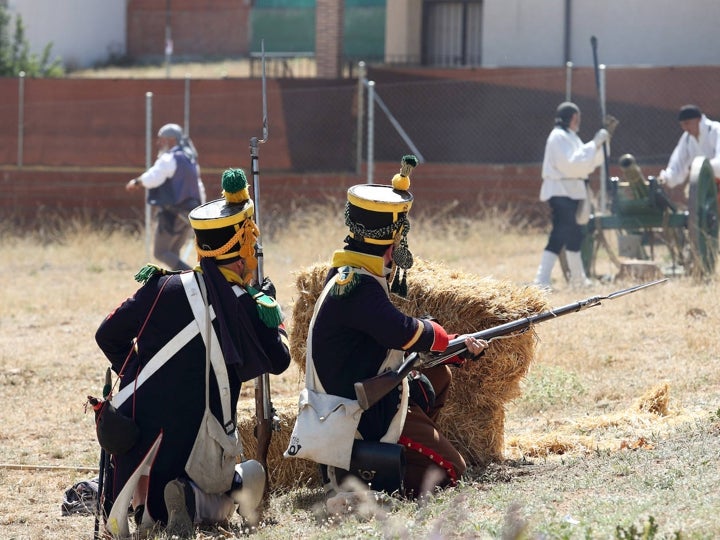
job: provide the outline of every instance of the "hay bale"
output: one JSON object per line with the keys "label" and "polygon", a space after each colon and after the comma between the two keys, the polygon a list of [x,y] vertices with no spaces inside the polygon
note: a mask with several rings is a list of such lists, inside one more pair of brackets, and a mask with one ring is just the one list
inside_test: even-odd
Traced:
{"label": "hay bale", "polygon": [[[319,472],[317,464],[307,460],[295,458],[286,458],[282,455],[287,448],[297,414],[297,397],[285,398],[273,396],[272,401],[280,421],[280,431],[274,432],[272,436],[268,452],[267,461],[271,491],[304,487],[317,487],[321,485]],[[255,400],[241,400],[238,404],[239,433],[243,444],[245,456],[253,459],[257,457],[257,440],[254,434],[255,424]]]}
{"label": "hay bale", "polygon": [[[534,356],[535,339],[532,331],[494,342],[478,362],[468,362],[454,378],[449,397],[439,423],[445,434],[456,446],[470,466],[503,459],[505,404],[520,395],[520,382],[525,375]],[[541,312],[548,307],[543,293],[535,287],[517,285],[510,282],[453,270],[441,263],[418,260],[408,274],[408,297],[403,299],[395,295],[391,297],[397,307],[411,316],[432,315],[450,332],[461,334],[474,332]],[[322,290],[328,265],[317,264],[297,274],[298,298],[293,307],[293,326],[290,337],[291,356],[304,373],[307,332],[315,302]]]}

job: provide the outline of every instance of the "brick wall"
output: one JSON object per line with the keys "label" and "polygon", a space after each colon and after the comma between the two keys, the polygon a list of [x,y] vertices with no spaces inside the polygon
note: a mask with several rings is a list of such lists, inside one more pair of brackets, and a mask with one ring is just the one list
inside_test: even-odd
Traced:
{"label": "brick wall", "polygon": [[341,70],[343,50],[343,27],[344,5],[343,0],[317,0],[316,7],[316,37],[315,54],[317,65],[317,78],[338,78],[341,74]]}
{"label": "brick wall", "polygon": [[[18,223],[32,222],[48,209],[99,217],[143,221],[144,199],[142,193],[127,193],[124,184],[138,172],[132,169],[110,171],[98,169],[24,167],[0,166],[0,216]],[[413,173],[411,189],[416,201],[412,211],[416,215],[479,215],[492,208],[508,209],[529,222],[546,223],[548,212],[547,205],[538,201],[540,182],[540,165],[426,164],[418,165]],[[366,170],[359,173],[302,173],[263,171],[261,162],[260,180],[262,188],[263,219],[272,221],[274,216],[305,206],[332,203],[341,208],[345,200],[347,189],[353,185],[366,182]],[[203,176],[209,198],[219,198],[222,169],[204,169]],[[399,162],[375,163],[375,183],[389,183],[399,168]],[[670,191],[670,197],[677,202],[684,199],[681,189]],[[621,170],[611,165],[610,174],[618,177]],[[250,170],[246,169],[251,183]]]}
{"label": "brick wall", "polygon": [[[145,92],[153,92],[152,136],[160,125],[169,122],[183,123],[185,81],[178,79],[120,80],[86,79],[27,79],[24,85],[23,134],[19,137],[19,104],[17,79],[0,79],[0,189],[0,216],[35,216],[39,207],[55,207],[124,213],[142,206],[142,196],[137,201],[123,191],[124,182],[145,170]],[[354,80],[294,80],[272,79],[268,81],[270,138],[259,150],[264,196],[279,208],[289,208],[303,201],[322,201],[329,197],[342,199],[348,186],[366,181],[365,173],[355,174]],[[526,117],[518,126],[498,123],[482,137],[470,141],[479,149],[492,142],[515,152],[513,159],[479,162],[477,151],[464,154],[464,161],[449,159],[444,151],[418,168],[413,176],[413,191],[419,199],[418,211],[441,209],[457,201],[457,212],[473,213],[485,206],[504,204],[542,213],[545,207],[537,202],[542,144],[547,133],[546,113]],[[190,81],[191,136],[197,145],[210,198],[218,195],[220,174],[226,167],[243,167],[249,172],[249,139],[261,135],[261,84],[260,80],[229,79]],[[706,106],[709,117],[720,118],[720,111],[713,109],[720,68],[709,67],[688,69],[670,68],[623,70],[622,83],[614,84],[609,97],[622,111],[622,137],[633,136],[633,147],[660,148],[649,175],[663,166],[678,136],[676,94],[667,94],[667,89],[689,87],[681,93]],[[387,158],[375,153],[375,182],[387,182],[397,170],[404,149],[395,149]],[[540,150],[537,159],[527,159],[527,147],[517,141],[533,122],[542,125],[533,141]],[[413,118],[429,140],[422,148],[443,144],[436,125],[425,117]],[[509,88],[522,84],[518,71],[489,70],[484,73]],[[648,103],[665,119],[668,128],[648,130]],[[443,108],[454,104],[441,93],[426,107],[444,117]],[[499,91],[488,104],[494,108],[511,107]],[[562,70],[558,69],[534,80],[546,81],[553,75],[562,88]],[[446,76],[478,77],[482,73],[457,69]],[[377,148],[388,145],[379,138],[395,132],[390,128],[376,131]],[[578,97],[592,92],[591,84],[582,83],[578,75]],[[413,103],[416,98],[401,85],[404,99]],[[457,130],[475,123],[464,119],[453,126]],[[619,156],[620,136],[613,143]],[[22,141],[22,167],[17,166]],[[423,71],[422,77],[435,76],[433,71]],[[620,174],[616,167],[611,167],[611,176]]]}

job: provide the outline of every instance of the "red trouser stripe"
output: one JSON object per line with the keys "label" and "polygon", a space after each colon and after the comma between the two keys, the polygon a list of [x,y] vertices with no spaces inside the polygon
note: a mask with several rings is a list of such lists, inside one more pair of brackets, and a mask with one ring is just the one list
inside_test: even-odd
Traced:
{"label": "red trouser stripe", "polygon": [[446,471],[450,480],[450,485],[454,487],[457,483],[457,474],[453,465],[445,459],[438,453],[432,449],[414,441],[405,436],[401,436],[398,441],[398,444],[400,444],[407,448],[427,457]]}

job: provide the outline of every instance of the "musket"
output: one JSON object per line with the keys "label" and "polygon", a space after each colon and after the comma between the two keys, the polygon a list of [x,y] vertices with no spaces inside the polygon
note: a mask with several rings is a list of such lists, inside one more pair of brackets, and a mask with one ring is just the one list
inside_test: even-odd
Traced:
{"label": "musket", "polygon": [[450,341],[446,350],[440,353],[411,353],[396,370],[390,370],[354,384],[357,399],[360,406],[363,410],[367,410],[400,384],[405,377],[414,369],[422,369],[432,367],[440,364],[452,357],[467,351],[465,341],[468,336],[491,342],[495,339],[525,332],[535,324],[589,308],[601,305],[602,301],[614,299],[668,281],[664,278],[617,291],[604,296],[595,296],[533,315],[512,321],[474,333],[461,336]]}
{"label": "musket", "polygon": [[[104,508],[104,501],[105,479],[106,473],[109,463],[109,457],[106,451],[101,447],[99,463],[98,480],[98,493],[97,497],[94,521],[94,529],[93,540],[99,540],[104,537],[104,534],[100,533],[99,529],[100,523],[100,515]],[[110,366],[106,370],[103,388],[102,391],[103,399],[107,399],[111,391],[112,374]]]}
{"label": "musket", "polygon": [[[269,486],[269,476],[267,472],[267,457],[273,431],[279,431],[280,421],[276,414],[271,401],[270,393],[269,374],[265,373],[255,378],[255,394],[256,418],[255,435],[257,439],[257,459],[263,466],[266,472],[266,494]],[[255,208],[254,213],[256,226],[261,230],[260,221],[260,189],[258,159],[259,145],[268,141],[268,128],[266,78],[264,40],[261,40],[262,76],[262,140],[254,136],[250,140],[251,167],[253,179],[254,201]],[[260,237],[258,237],[255,248],[258,263],[257,270],[257,283],[262,284],[264,277],[263,250]]]}

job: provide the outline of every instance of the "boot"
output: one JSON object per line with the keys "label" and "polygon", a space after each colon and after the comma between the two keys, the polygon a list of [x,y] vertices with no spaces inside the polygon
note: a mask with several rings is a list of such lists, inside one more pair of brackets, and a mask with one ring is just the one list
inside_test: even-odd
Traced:
{"label": "boot", "polygon": [[266,480],[265,468],[256,460],[248,460],[235,466],[235,476],[231,490],[229,494],[234,503],[238,505],[238,513],[247,521],[251,523],[257,523],[259,514],[258,509],[262,501],[264,493]]}
{"label": "boot", "polygon": [[566,251],[566,258],[570,274],[570,284],[574,287],[588,287],[592,285],[592,282],[586,276],[580,251]]}
{"label": "boot", "polygon": [[182,539],[191,538],[194,534],[195,500],[194,492],[191,486],[185,481],[179,479],[168,482],[164,489],[164,498],[168,516],[168,520],[166,528],[166,533],[169,537],[176,536]]}
{"label": "boot", "polygon": [[551,289],[551,276],[554,265],[558,258],[558,255],[545,249],[542,254],[541,260],[534,282],[538,286],[544,288]]}

